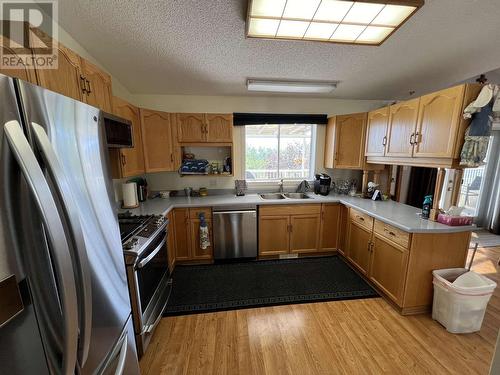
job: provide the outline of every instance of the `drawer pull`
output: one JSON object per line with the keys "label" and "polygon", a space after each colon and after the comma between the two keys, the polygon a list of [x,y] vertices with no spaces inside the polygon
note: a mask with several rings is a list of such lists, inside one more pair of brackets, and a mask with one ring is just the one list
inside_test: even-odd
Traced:
{"label": "drawer pull", "polygon": [[390,231],[388,233],[393,236],[397,236],[396,235],[394,232]]}
{"label": "drawer pull", "polygon": [[362,217],[359,217],[358,215],[358,219],[360,220],[363,221],[366,220]]}

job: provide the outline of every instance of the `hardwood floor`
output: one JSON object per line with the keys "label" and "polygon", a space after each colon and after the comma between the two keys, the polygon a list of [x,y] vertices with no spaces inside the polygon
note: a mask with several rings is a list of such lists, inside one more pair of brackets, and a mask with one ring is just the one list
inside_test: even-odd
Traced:
{"label": "hardwood floor", "polygon": [[[487,374],[500,325],[500,288],[497,288],[489,303],[481,331],[473,334],[459,335],[450,334],[428,314],[406,317],[401,316],[382,298],[282,306],[163,318],[159,325],[146,354],[140,362],[142,374],[359,374]],[[500,283],[499,268],[497,263],[500,258],[500,247],[479,249],[474,261],[473,269]]]}

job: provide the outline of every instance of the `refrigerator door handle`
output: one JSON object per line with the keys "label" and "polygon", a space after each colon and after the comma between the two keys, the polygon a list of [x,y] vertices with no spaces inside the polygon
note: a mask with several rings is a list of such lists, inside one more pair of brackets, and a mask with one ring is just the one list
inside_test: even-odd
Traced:
{"label": "refrigerator door handle", "polygon": [[68,245],[63,225],[58,212],[56,204],[44,175],[18,121],[13,120],[6,123],[4,129],[8,143],[33,196],[42,218],[48,240],[51,245],[51,254],[53,266],[58,279],[58,291],[63,317],[62,367],[61,374],[70,374],[74,373],[77,360],[78,326],[78,314],[76,306],[77,303],[75,281],[73,274],[73,268]]}
{"label": "refrigerator door handle", "polygon": [[82,284],[78,291],[80,294],[82,312],[80,316],[80,349],[78,355],[78,362],[82,368],[85,363],[88,356],[90,345],[90,338],[92,326],[92,304],[91,287],[90,268],[82,228],[75,203],[65,174],[44,128],[35,123],[31,123],[35,141],[53,181],[60,199],[63,203],[63,209],[71,231],[73,243],[76,250],[76,271]]}
{"label": "refrigerator door handle", "polygon": [[127,335],[125,335],[121,347],[120,354],[117,367],[115,373],[115,375],[122,375],[124,371],[126,361],[128,344],[128,339]]}

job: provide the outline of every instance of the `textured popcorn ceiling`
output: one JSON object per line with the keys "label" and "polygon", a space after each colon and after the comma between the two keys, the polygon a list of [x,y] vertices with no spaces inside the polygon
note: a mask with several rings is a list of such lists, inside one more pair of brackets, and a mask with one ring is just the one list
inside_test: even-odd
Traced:
{"label": "textured popcorn ceiling", "polygon": [[363,99],[400,99],[408,97],[408,90],[414,90],[419,94],[451,85],[483,72],[500,68],[500,0],[431,0],[380,47],[342,45],[317,42],[245,39],[246,0],[126,0],[59,0],[59,23],[134,94],[247,95],[259,95],[247,93],[245,83],[247,78],[329,80],[341,80],[338,88],[330,96],[338,98]]}

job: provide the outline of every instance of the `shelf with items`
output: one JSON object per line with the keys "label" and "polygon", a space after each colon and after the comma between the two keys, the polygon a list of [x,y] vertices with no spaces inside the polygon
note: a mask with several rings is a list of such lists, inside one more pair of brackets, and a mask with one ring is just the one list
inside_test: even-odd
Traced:
{"label": "shelf with items", "polygon": [[[234,175],[233,154],[233,143],[214,143],[210,144],[204,143],[184,143],[180,145],[182,158],[182,163],[178,173],[183,177],[192,176],[232,177]],[[189,168],[193,172],[186,172]],[[193,161],[192,164],[188,162]]]}

